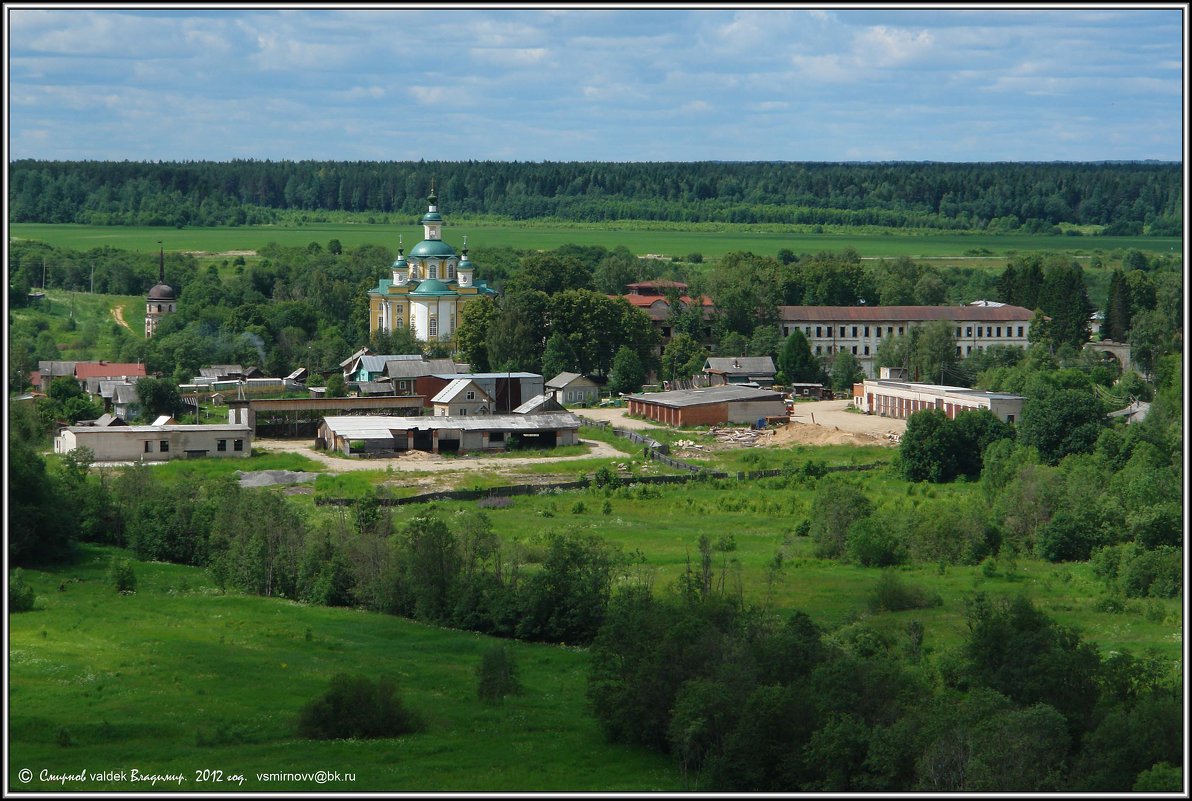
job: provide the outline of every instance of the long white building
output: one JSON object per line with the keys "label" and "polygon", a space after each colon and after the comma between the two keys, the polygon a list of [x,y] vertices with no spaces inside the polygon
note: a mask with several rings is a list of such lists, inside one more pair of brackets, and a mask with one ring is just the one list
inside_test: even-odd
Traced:
{"label": "long white building", "polygon": [[803,332],[814,354],[830,361],[838,352],[846,351],[855,355],[869,377],[876,377],[876,353],[884,339],[907,334],[912,329],[941,319],[953,323],[958,357],[966,357],[972,353],[996,345],[1027,346],[1033,311],[1018,306],[985,304],[961,306],[779,306],[780,324],[784,338],[797,328]]}
{"label": "long white building", "polygon": [[957,413],[968,410],[987,409],[1004,422],[1014,423],[1021,415],[1025,397],[1013,394],[992,392],[959,387],[892,380],[867,380],[853,387],[853,404],[864,413],[900,419],[906,419],[915,412],[927,409],[936,409],[944,412],[949,419],[954,419]]}

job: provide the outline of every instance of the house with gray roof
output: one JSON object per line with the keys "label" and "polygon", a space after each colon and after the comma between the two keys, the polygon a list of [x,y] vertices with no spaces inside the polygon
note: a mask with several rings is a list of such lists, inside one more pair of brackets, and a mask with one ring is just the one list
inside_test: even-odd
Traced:
{"label": "house with gray roof", "polygon": [[599,387],[592,379],[577,373],[563,372],[546,382],[545,389],[559,404],[596,404],[599,399]]}
{"label": "house with gray roof", "polygon": [[491,414],[493,410],[493,398],[470,377],[462,377],[452,381],[431,399],[435,416],[457,416],[461,417]]}
{"label": "house with gray roof", "polygon": [[702,370],[715,381],[718,376],[722,383],[729,384],[755,383],[762,386],[768,386],[773,383],[777,371],[772,358],[768,356],[753,357],[741,356],[737,357],[708,357]]}

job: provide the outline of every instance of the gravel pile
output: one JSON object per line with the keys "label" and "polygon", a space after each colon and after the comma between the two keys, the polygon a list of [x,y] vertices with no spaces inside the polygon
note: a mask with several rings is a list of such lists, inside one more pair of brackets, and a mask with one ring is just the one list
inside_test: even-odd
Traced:
{"label": "gravel pile", "polygon": [[314,482],[318,474],[311,472],[300,472],[281,470],[264,470],[250,472],[236,471],[239,478],[239,485],[243,487],[259,487],[301,483],[310,483]]}

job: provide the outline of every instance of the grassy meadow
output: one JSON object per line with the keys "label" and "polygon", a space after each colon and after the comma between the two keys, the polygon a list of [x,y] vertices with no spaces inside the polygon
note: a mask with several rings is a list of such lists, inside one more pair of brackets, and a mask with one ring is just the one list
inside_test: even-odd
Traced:
{"label": "grassy meadow", "polygon": [[[203,570],[159,563],[135,563],[137,592],[121,596],[105,577],[112,549],[86,547],[78,565],[47,572],[24,572],[39,597],[34,611],[11,615],[9,651],[9,787],[21,791],[379,792],[416,791],[666,791],[680,788],[679,774],[666,757],[606,743],[585,708],[585,654],[571,649],[510,642],[525,691],[495,707],[477,701],[475,670],[491,638],[415,624],[393,617],[220,592]],[[294,722],[302,704],[320,694],[337,672],[392,676],[407,706],[425,718],[426,731],[398,738],[367,741],[313,741],[294,738]],[[154,785],[125,781],[42,781],[42,770],[58,775],[135,768],[143,774],[182,774],[184,782]],[[342,781],[320,784],[313,780],[260,781],[256,773],[339,771]],[[195,781],[200,769],[244,776],[244,782]],[[32,770],[32,782],[20,782],[19,770]]]}
{"label": "grassy meadow", "polygon": [[[865,619],[899,637],[908,621],[919,620],[926,626],[928,646],[938,649],[958,645],[964,633],[964,598],[979,590],[994,595],[1027,594],[1046,613],[1077,629],[1104,650],[1142,651],[1152,647],[1177,664],[1182,652],[1180,600],[1127,601],[1122,612],[1101,611],[1106,591],[1087,563],[1054,564],[1029,558],[971,566],[922,564],[897,568],[898,575],[909,584],[941,596],[942,606],[905,612],[870,615],[867,603],[882,571],[815,557],[812,539],[795,532],[810,511],[814,492],[809,486],[781,487],[777,481],[745,482],[726,480],[604,491],[597,488],[514,497],[506,507],[486,509],[498,535],[519,541],[532,554],[543,546],[550,532],[567,531],[598,535],[630,552],[638,550],[644,561],[635,569],[651,577],[656,591],[662,591],[699,559],[698,537],[705,533],[714,541],[731,534],[737,547],[727,557],[739,563],[728,571],[727,588],[739,584],[744,601],[783,610],[801,609],[829,630]],[[960,483],[944,485],[911,484],[881,468],[856,475],[875,506],[900,499],[913,506],[929,501],[956,499],[980,490],[979,485]],[[397,526],[433,507],[448,520],[477,506],[473,501],[440,501],[433,504],[393,507]],[[768,566],[780,550],[784,565],[773,584],[768,578]],[[804,447],[790,462],[816,458],[814,447]],[[725,556],[716,554],[716,570],[721,572]]]}
{"label": "grassy meadow", "polygon": [[[445,237],[458,247],[466,235],[472,248],[502,247],[550,250],[569,243],[613,248],[623,245],[638,256],[653,254],[679,259],[698,252],[706,259],[718,259],[727,252],[746,251],[772,256],[785,248],[797,253],[837,252],[851,246],[864,258],[920,257],[940,266],[994,266],[1001,269],[1007,256],[1044,251],[1067,252],[1077,257],[1099,255],[1108,266],[1131,248],[1154,254],[1180,252],[1181,240],[1176,237],[1109,237],[937,232],[928,230],[826,228],[824,233],[812,233],[809,226],[693,224],[681,228],[634,222],[598,224],[517,223],[449,217]],[[169,251],[187,251],[214,256],[239,251],[255,251],[271,242],[292,247],[338,239],[346,249],[370,243],[395,249],[400,234],[409,247],[423,239],[423,229],[413,221],[404,224],[332,223],[296,223],[289,225],[169,229],[153,227],[123,227],[11,223],[9,238],[42,241],[54,246],[82,250],[106,246],[155,253],[161,240]]]}

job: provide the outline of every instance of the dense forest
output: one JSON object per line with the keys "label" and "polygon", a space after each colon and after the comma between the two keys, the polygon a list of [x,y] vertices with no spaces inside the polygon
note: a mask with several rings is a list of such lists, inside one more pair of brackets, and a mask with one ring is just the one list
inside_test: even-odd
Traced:
{"label": "dense forest", "polygon": [[17,222],[183,226],[243,225],[276,222],[283,213],[299,211],[312,215],[353,214],[399,218],[419,215],[432,184],[457,214],[597,222],[626,219],[680,222],[774,223],[1055,233],[1057,225],[1099,226],[1109,235],[1179,235],[1182,231],[1182,172],[1176,163],[855,163],[741,162],[653,163],[561,162],[329,162],[315,161],[149,162],[80,162],[20,160],[10,164],[10,221]]}

